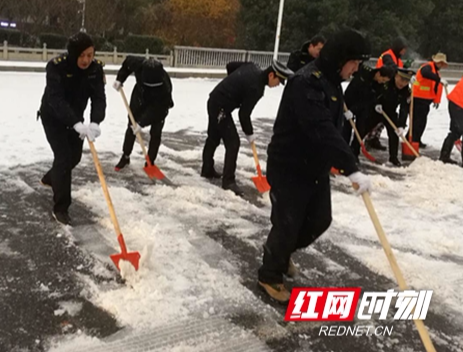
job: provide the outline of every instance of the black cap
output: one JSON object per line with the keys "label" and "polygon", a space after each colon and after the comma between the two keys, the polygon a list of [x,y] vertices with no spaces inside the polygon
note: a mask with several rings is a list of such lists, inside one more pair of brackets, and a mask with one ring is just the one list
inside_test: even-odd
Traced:
{"label": "black cap", "polygon": [[271,67],[276,76],[280,79],[280,82],[284,85],[286,79],[290,77],[295,73],[285,65],[280,62],[276,60],[273,60]]}
{"label": "black cap", "polygon": [[397,69],[397,74],[403,78],[407,80],[411,80],[412,76],[413,76],[417,73],[416,72],[410,69],[400,68]]}
{"label": "black cap", "polygon": [[142,80],[144,85],[148,87],[157,87],[163,85],[163,64],[153,58],[143,60],[142,71]]}
{"label": "black cap", "polygon": [[369,59],[371,55],[371,49],[369,41],[359,32],[355,30],[349,29],[338,32],[331,37],[324,46],[321,51],[320,54],[321,59],[329,62],[335,65],[337,69],[341,69],[344,65],[346,63],[351,60],[360,60],[364,61]]}
{"label": "black cap", "polygon": [[395,38],[393,42],[392,41],[392,46],[391,48],[396,55],[400,55],[399,54],[401,50],[408,47],[408,45],[406,40],[404,37],[398,36],[400,37]]}
{"label": "black cap", "polygon": [[83,52],[90,47],[94,47],[94,43],[89,35],[83,32],[80,32],[70,37],[68,41],[67,48],[69,55],[71,58],[77,60],[77,59],[82,53]]}

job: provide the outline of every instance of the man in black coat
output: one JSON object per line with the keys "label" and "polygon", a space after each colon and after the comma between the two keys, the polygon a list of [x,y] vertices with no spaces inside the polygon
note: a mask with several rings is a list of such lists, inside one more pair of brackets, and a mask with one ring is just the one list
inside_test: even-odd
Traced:
{"label": "man in black coat", "polygon": [[370,47],[368,41],[360,33],[353,30],[347,30],[335,34],[326,44],[322,50],[318,59],[302,68],[289,80],[284,92],[274,127],[274,134],[268,149],[267,178],[271,186],[270,197],[272,205],[271,223],[272,227],[264,248],[263,264],[260,268],[258,275],[259,285],[275,300],[286,303],[291,296],[284,285],[283,277],[287,274],[294,275],[294,266],[290,257],[296,250],[305,248],[311,244],[328,229],[332,220],[330,186],[330,171],[333,166],[359,186],[358,192],[362,193],[370,190],[371,184],[367,176],[359,172],[354,155],[342,135],[344,118],[343,109],[343,95],[341,83],[358,70],[359,64],[370,57]]}
{"label": "man in black coat", "polygon": [[230,74],[218,84],[210,94],[207,106],[209,118],[207,137],[203,152],[203,162],[201,176],[207,178],[220,178],[221,174],[214,169],[214,154],[222,138],[226,149],[222,183],[222,187],[240,196],[243,192],[236,184],[235,177],[236,165],[240,144],[239,136],[231,113],[239,107],[239,118],[241,126],[249,143],[253,143],[255,139],[251,119],[251,114],[254,108],[263,95],[266,86],[275,87],[286,80],[293,72],[279,62],[275,61],[264,71],[253,63],[231,63],[227,70]]}
{"label": "man in black coat", "polygon": [[347,88],[345,92],[345,100],[348,111],[344,113],[347,121],[344,125],[343,135],[347,143],[351,143],[351,139],[353,138],[351,146],[357,159],[360,151],[360,145],[356,137],[352,137],[352,129],[351,125],[348,121],[355,116],[355,122],[361,136],[366,135],[366,126],[367,120],[374,106],[381,85],[389,81],[394,75],[395,71],[393,67],[389,66],[383,66],[380,68],[372,68],[366,64],[362,64]]}
{"label": "man in black coat", "polygon": [[[399,137],[403,134],[409,112],[411,99],[411,91],[409,87],[409,83],[412,77],[415,73],[413,70],[397,68],[397,72],[392,80],[382,86],[377,97],[375,109],[371,113],[371,117],[368,119],[365,131],[369,133],[380,121],[384,124],[387,131],[389,143],[389,161],[392,165],[400,167],[401,164],[398,158]],[[383,110],[399,129],[396,132],[386,119],[381,115]],[[397,109],[400,105],[399,114],[397,114]]]}
{"label": "man in black coat", "polygon": [[[46,86],[39,112],[47,139],[54,153],[54,159],[52,167],[41,180],[41,184],[52,187],[54,195],[53,217],[59,222],[66,225],[71,225],[71,220],[68,214],[68,209],[71,203],[71,171],[81,160],[83,144],[83,140],[87,138],[93,141],[101,134],[99,124],[104,120],[106,107],[104,65],[101,61],[94,60],[95,49],[92,40],[87,34],[80,32],[70,38],[67,47],[68,52],[49,61],[46,68]],[[90,98],[91,102],[90,125],[84,125],[84,112]]]}
{"label": "man in black coat", "polygon": [[172,84],[169,75],[164,69],[161,63],[152,58],[148,59],[132,56],[128,56],[124,61],[118,73],[116,80],[113,85],[114,89],[119,91],[123,84],[130,75],[134,72],[136,79],[136,83],[131,95],[130,107],[137,124],[135,128],[129,119],[124,141],[123,146],[123,154],[118,164],[116,165],[115,170],[119,171],[130,163],[130,157],[135,141],[137,133],[147,126],[151,126],[150,133],[150,139],[148,153],[151,163],[154,164],[160,147],[162,131],[164,124],[170,108],[174,106],[172,98]]}
{"label": "man in black coat", "polygon": [[314,60],[319,56],[320,52],[324,45],[326,41],[324,37],[320,35],[317,35],[308,41],[303,44],[300,50],[295,51],[291,53],[288,62],[286,66],[294,72],[296,72],[301,68]]}

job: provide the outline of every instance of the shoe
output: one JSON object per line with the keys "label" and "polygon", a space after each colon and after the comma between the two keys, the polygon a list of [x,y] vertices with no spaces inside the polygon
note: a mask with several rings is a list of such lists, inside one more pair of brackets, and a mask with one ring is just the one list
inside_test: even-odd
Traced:
{"label": "shoe", "polygon": [[381,144],[379,139],[377,138],[372,138],[374,139],[367,140],[365,143],[366,147],[373,149],[375,149],[385,151],[387,150],[387,148]]}
{"label": "shoe", "polygon": [[209,171],[202,170],[201,175],[201,177],[203,177],[207,179],[220,179],[222,176],[222,174],[218,172],[213,168],[211,169],[213,170],[207,170]]}
{"label": "shoe", "polygon": [[403,154],[402,152],[402,160],[405,161],[412,161],[416,159],[415,155],[411,155]]}
{"label": "shoe", "polygon": [[47,175],[46,175],[40,180],[40,184],[43,186],[51,188],[52,187],[51,182],[51,181],[48,177],[47,179]]}
{"label": "shoe", "polygon": [[390,163],[395,166],[397,167],[401,167],[402,165],[400,161],[399,161],[397,157],[392,157],[390,158],[389,159],[389,163]]}
{"label": "shoe", "polygon": [[291,278],[292,278],[296,277],[299,273],[299,271],[297,267],[295,265],[291,258],[290,258],[288,266],[288,269],[286,275]]}
{"label": "shoe", "polygon": [[290,298],[290,293],[286,288],[283,283],[277,284],[269,284],[258,281],[259,286],[273,299],[279,302],[280,303],[285,304],[289,302]]}
{"label": "shoe", "polygon": [[457,165],[458,165],[458,162],[450,158],[446,158],[448,159],[438,159],[441,161],[446,164]]}
{"label": "shoe", "polygon": [[419,144],[419,148],[422,149],[426,149],[427,145],[428,144],[425,144],[420,141]]}
{"label": "shoe", "polygon": [[244,195],[244,192],[238,186],[235,182],[221,186],[225,190],[231,190],[235,195],[240,196]]}
{"label": "shoe", "polygon": [[130,164],[130,156],[123,155],[120,160],[118,164],[115,167],[115,171],[120,171],[122,169],[126,166]]}
{"label": "shoe", "polygon": [[67,212],[56,212],[54,210],[52,214],[56,221],[60,223],[61,224],[71,226],[71,220]]}

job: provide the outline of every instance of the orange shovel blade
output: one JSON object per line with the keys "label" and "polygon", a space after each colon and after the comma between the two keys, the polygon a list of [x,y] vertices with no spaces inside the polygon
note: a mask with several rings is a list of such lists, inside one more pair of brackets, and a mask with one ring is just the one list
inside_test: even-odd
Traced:
{"label": "orange shovel blade", "polygon": [[252,179],[257,189],[260,193],[264,193],[269,191],[271,187],[270,186],[265,176],[254,176],[256,177],[252,177]]}
{"label": "orange shovel blade", "polygon": [[156,165],[152,164],[149,160],[149,158],[147,158],[147,162],[145,167],[144,168],[145,173],[151,178],[155,178],[159,180],[163,180],[165,177],[165,176],[162,172]]}

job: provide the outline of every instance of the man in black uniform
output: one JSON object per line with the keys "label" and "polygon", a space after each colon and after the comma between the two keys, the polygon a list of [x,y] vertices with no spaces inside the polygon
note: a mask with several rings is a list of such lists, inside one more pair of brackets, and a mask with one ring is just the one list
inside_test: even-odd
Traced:
{"label": "man in black uniform", "polygon": [[208,112],[209,116],[208,135],[203,152],[203,162],[201,176],[208,178],[220,178],[220,174],[214,169],[214,153],[223,138],[226,151],[223,173],[222,186],[225,190],[230,190],[239,196],[243,193],[236,183],[235,178],[236,163],[240,145],[240,141],[236,127],[232,117],[232,112],[239,107],[239,120],[247,139],[251,143],[255,140],[251,118],[252,111],[264,94],[265,86],[275,87],[286,80],[293,72],[279,62],[275,61],[265,70],[261,70],[255,63],[245,63],[236,68],[236,63],[232,63],[234,67],[226,69],[231,73],[214,88],[208,101]]}
{"label": "man in black uniform", "polygon": [[[401,163],[398,159],[399,138],[404,132],[410,107],[411,95],[411,91],[409,87],[409,83],[415,72],[409,69],[398,68],[396,73],[394,79],[382,86],[376,101],[375,112],[372,113],[371,117],[367,122],[366,131],[369,132],[381,121],[386,127],[389,141],[389,161],[392,165],[400,167]],[[383,110],[390,118],[398,128],[398,131],[395,131],[382,115]],[[399,114],[397,114],[397,109],[400,104]]]}
{"label": "man in black uniform", "polygon": [[[81,158],[84,138],[88,138],[93,142],[101,133],[99,125],[105,118],[106,102],[104,85],[105,81],[102,62],[94,60],[94,46],[92,40],[87,34],[80,32],[70,38],[67,48],[68,52],[49,61],[46,68],[46,85],[39,114],[40,114],[47,139],[54,153],[53,166],[41,180],[41,184],[52,187],[54,195],[53,217],[59,222],[66,225],[72,224],[67,210],[71,203],[71,171],[80,162]],[[84,125],[84,114],[89,98],[91,102],[90,125]]]}
{"label": "man in black uniform", "polygon": [[323,48],[318,59],[301,69],[289,80],[284,92],[274,127],[274,132],[268,150],[267,177],[271,187],[270,196],[272,204],[272,227],[264,248],[263,264],[259,270],[259,284],[271,297],[280,302],[285,303],[289,300],[290,295],[284,285],[283,276],[288,273],[293,275],[291,256],[298,249],[306,248],[327,230],[331,222],[330,170],[333,166],[359,186],[358,192],[362,193],[370,190],[371,186],[369,178],[358,171],[355,158],[350,148],[342,136],[343,118],[343,95],[341,83],[358,70],[359,64],[370,57],[370,47],[368,41],[360,33],[353,30],[345,30],[334,35]]}
{"label": "man in black uniform", "polygon": [[118,92],[130,74],[135,73],[136,80],[136,84],[132,92],[130,107],[138,126],[133,127],[129,118],[128,126],[125,135],[123,146],[123,154],[118,164],[116,165],[115,170],[119,171],[130,163],[130,155],[133,149],[137,133],[141,131],[144,127],[151,125],[150,134],[150,139],[148,153],[151,163],[154,163],[157,156],[161,141],[162,130],[170,108],[174,106],[172,98],[172,84],[169,75],[164,69],[161,63],[152,58],[148,59],[132,56],[128,56],[124,61],[115,81],[113,86]]}
{"label": "man in black uniform", "polygon": [[322,35],[317,35],[310,40],[306,42],[302,45],[301,49],[296,51],[292,52],[288,60],[287,67],[294,72],[296,72],[301,68],[307,64],[318,58],[319,54],[325,43],[325,39]]}
{"label": "man in black uniform", "polygon": [[[346,105],[349,110],[344,114],[347,122],[355,116],[355,122],[360,134],[364,137],[368,117],[372,110],[381,85],[389,81],[394,75],[395,69],[390,66],[383,66],[380,68],[372,68],[366,64],[362,64],[349,85],[345,92],[345,99]],[[352,135],[352,128],[350,122],[344,124],[343,136],[347,143],[351,143]],[[357,159],[360,151],[360,144],[354,135],[351,146]]]}

